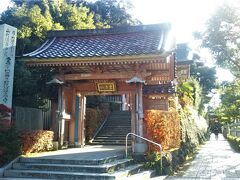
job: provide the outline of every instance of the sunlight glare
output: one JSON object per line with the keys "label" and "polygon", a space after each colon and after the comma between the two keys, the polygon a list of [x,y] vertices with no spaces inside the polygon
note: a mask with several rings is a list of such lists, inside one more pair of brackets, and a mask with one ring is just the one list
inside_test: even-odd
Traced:
{"label": "sunlight glare", "polygon": [[176,34],[177,38],[177,42],[186,42],[192,40],[192,32],[201,30],[204,28],[204,24],[214,10],[218,5],[222,4],[223,0],[200,0],[202,1],[186,0],[179,1],[173,0],[140,0],[142,1],[136,0],[131,0],[135,8],[133,13],[135,17],[140,20],[144,24],[154,24],[158,23],[169,22],[172,24],[173,30]]}
{"label": "sunlight glare", "polygon": [[217,77],[220,82],[225,81],[230,81],[230,82],[234,80],[234,77],[232,73],[228,70],[221,68],[217,68],[216,71],[217,71],[216,74]]}

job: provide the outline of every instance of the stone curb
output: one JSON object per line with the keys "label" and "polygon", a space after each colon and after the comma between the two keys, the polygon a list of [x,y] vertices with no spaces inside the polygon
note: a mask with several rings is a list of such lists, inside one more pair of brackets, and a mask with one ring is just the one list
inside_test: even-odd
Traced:
{"label": "stone curb", "polygon": [[17,162],[18,161],[19,161],[20,156],[19,156],[13,160],[5,166],[1,168],[0,169],[0,177],[3,177],[4,173],[5,170],[8,169],[12,168],[13,163]]}

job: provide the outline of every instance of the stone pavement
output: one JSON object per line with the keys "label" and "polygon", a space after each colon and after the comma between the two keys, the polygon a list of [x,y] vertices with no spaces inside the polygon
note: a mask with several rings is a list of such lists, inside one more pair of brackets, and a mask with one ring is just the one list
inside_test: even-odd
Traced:
{"label": "stone pavement", "polygon": [[182,174],[181,172],[176,175],[168,177],[164,179],[180,179],[178,180],[185,179],[191,179],[191,180],[195,179],[199,180],[199,179],[228,180],[235,180],[240,179],[240,153],[237,153],[233,151],[228,143],[220,133],[219,138],[220,139],[216,140],[215,141],[215,137],[212,133],[210,140],[203,145],[202,146],[199,151],[195,158],[190,164],[189,168],[185,171]]}
{"label": "stone pavement", "polygon": [[102,159],[113,156],[117,155],[121,155],[125,154],[125,146],[113,146],[95,145],[93,146],[87,145],[83,148],[71,148],[63,150],[53,151],[40,153],[30,154],[32,155],[27,157],[32,157],[42,159],[53,159],[72,160],[97,160]]}

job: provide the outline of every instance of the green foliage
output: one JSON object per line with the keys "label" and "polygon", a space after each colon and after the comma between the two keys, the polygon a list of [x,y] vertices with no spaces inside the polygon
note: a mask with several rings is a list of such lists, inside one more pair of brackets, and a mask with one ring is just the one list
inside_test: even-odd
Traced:
{"label": "green foliage", "polygon": [[4,128],[0,127],[0,167],[5,164],[9,162],[18,156],[21,152],[21,148],[19,135],[13,126],[11,128],[5,129],[7,128],[3,129]]}
{"label": "green foliage", "polygon": [[86,140],[88,141],[92,139],[94,135],[94,134],[99,127],[102,123],[103,121],[106,117],[108,113],[108,111],[105,111],[103,108],[102,110],[100,109],[87,108],[86,111]]}
{"label": "green foliage", "polygon": [[233,149],[239,152],[240,152],[240,137],[237,137],[229,135],[228,134],[227,139]]}
{"label": "green foliage", "polygon": [[198,80],[202,88],[203,93],[206,95],[211,92],[211,90],[216,88],[216,71],[215,67],[199,66],[196,64],[192,64],[191,67],[191,76]]}
{"label": "green foliage", "polygon": [[26,1],[22,1],[12,0],[16,5],[2,13],[1,18],[2,22],[13,26],[18,28],[18,32],[17,55],[21,55],[24,53],[31,51],[35,49],[39,46],[46,37],[47,31],[52,30],[61,30],[65,29],[69,30],[80,29],[84,29],[107,28],[113,26],[126,25],[139,23],[138,21],[134,20],[128,12],[131,7],[131,3],[124,3],[120,1],[116,0],[101,0],[94,2],[88,2],[83,0],[76,3],[68,3],[67,1],[59,0]]}
{"label": "green foliage", "polygon": [[37,47],[46,37],[47,31],[52,30],[75,29],[94,29],[95,27],[93,18],[94,14],[89,12],[89,9],[80,5],[78,6],[69,4],[64,1],[56,1],[44,0],[42,1],[26,1],[19,3],[16,1],[14,1],[17,5],[9,9],[2,14],[1,18],[3,22],[18,28],[18,36],[17,51],[17,55],[21,55],[24,53],[31,51]]}
{"label": "green foliage", "polygon": [[[61,0],[23,1],[13,0],[14,6],[1,14],[2,23],[6,23],[15,27],[18,29],[18,35],[16,53],[17,56],[22,56],[22,54],[30,52],[36,49],[46,38],[48,30],[69,30],[82,29],[107,28],[111,26],[132,24],[134,22],[130,14],[127,12],[129,7],[128,5],[122,5],[121,2],[116,0],[112,1],[97,1],[93,3],[89,3],[85,1],[79,1],[76,3],[70,3],[69,1]],[[45,98],[56,98],[56,87],[46,86],[46,82],[56,74],[53,69],[42,68],[27,70],[25,68],[22,64],[17,62],[15,67],[14,88],[14,105],[36,107],[43,106]]]}
{"label": "green foliage", "polygon": [[236,80],[233,82],[223,83],[222,86],[220,93],[221,104],[215,111],[216,114],[221,121],[226,123],[230,123],[240,119],[240,110],[239,112],[240,106],[240,80]]}
{"label": "green foliage", "polygon": [[202,89],[199,83],[196,79],[192,78],[191,78],[186,81],[180,82],[178,85],[177,90],[178,94],[179,102],[183,109],[188,105],[193,106],[200,112],[202,112]]}
{"label": "green foliage", "polygon": [[159,152],[152,152],[148,154],[146,158],[146,162],[145,162],[144,166],[146,169],[150,169],[155,170],[157,175],[168,175],[172,174],[173,170],[172,164],[171,163],[172,159],[172,155],[168,152],[163,152],[162,155],[162,167],[161,164],[161,156]]}
{"label": "green foliage", "polygon": [[217,88],[216,77],[216,71],[215,67],[211,68],[206,66],[200,66],[195,63],[191,65],[191,76],[198,80],[199,84],[202,88],[201,98],[201,102],[199,102],[199,110],[200,114],[202,112],[204,108],[204,104],[208,104],[211,100],[211,96],[208,96],[212,94],[212,90]]}
{"label": "green foliage", "polygon": [[130,1],[126,1],[124,2],[120,0],[98,0],[95,2],[90,2],[85,0],[81,0],[76,4],[82,4],[90,9],[91,12],[95,14],[94,18],[95,24],[98,28],[107,27],[111,27],[123,25],[133,25],[140,24],[140,21],[133,19],[129,11],[132,7],[132,5]]}
{"label": "green foliage", "polygon": [[17,61],[15,65],[14,87],[13,88],[13,105],[15,106],[19,106],[32,107],[37,108],[44,105],[45,103],[45,99],[52,98],[56,99],[57,97],[57,86],[46,85],[46,82],[50,80],[50,79],[54,74],[55,73],[53,69],[46,68],[44,69],[39,68],[35,69],[31,69],[31,71],[25,68],[25,67],[22,62]]}
{"label": "green foliage", "polygon": [[240,77],[240,60],[239,51],[240,46],[239,42],[240,26],[240,13],[239,8],[225,4],[217,9],[215,13],[209,20],[207,24],[207,28],[205,32],[197,34],[198,38],[202,39],[202,45],[210,50],[218,65],[224,68],[228,68],[235,76]]}
{"label": "green foliage", "polygon": [[17,50],[16,51],[17,55],[21,55],[25,52],[31,51],[32,50],[36,48],[43,40],[46,36],[47,31],[51,30],[53,25],[53,22],[51,17],[49,13],[45,12],[42,12],[42,11],[39,6],[35,5],[33,7],[29,8],[24,4],[23,6],[19,7],[14,7],[10,9],[9,9],[3,13],[1,18],[4,24],[5,23],[11,25],[18,28]]}
{"label": "green foliage", "polygon": [[154,152],[149,154],[148,154],[146,163],[144,165],[145,168],[150,169],[156,170],[156,173],[159,175],[161,175],[161,158],[160,153]]}
{"label": "green foliage", "polygon": [[89,9],[81,5],[78,7],[74,5],[67,4],[63,4],[60,8],[61,8],[61,16],[59,19],[59,23],[66,29],[71,29],[69,30],[76,29],[95,29],[95,27],[93,17],[94,17],[93,13],[89,13]]}

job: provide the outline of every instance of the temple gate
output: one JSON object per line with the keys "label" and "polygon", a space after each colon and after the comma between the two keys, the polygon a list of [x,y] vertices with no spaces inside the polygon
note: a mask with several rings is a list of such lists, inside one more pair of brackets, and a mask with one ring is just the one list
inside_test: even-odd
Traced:
{"label": "temple gate", "polygon": [[[86,97],[92,95],[121,95],[124,97],[126,106],[131,112],[131,131],[143,137],[144,127],[143,128],[144,110],[149,109],[168,110],[168,98],[174,96],[175,91],[174,86],[175,75],[174,44],[169,49],[165,49],[170,29],[170,24],[159,24],[157,25],[147,25],[106,29],[88,30],[60,31],[55,31],[49,32],[48,40],[38,49],[33,52],[24,55],[24,61],[28,67],[51,67],[57,71],[56,76],[48,83],[55,83],[59,85],[58,101],[59,121],[60,144],[65,139],[69,140],[69,144],[76,147],[85,145],[85,126],[84,122],[86,105]],[[66,130],[66,123],[70,125]]]}

